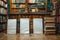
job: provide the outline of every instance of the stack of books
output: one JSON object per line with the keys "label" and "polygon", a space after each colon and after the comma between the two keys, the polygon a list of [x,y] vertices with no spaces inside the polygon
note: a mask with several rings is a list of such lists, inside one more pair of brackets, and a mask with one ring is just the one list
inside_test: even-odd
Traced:
{"label": "stack of books", "polygon": [[56,29],[55,24],[55,17],[44,17],[44,28],[45,34],[55,34]]}

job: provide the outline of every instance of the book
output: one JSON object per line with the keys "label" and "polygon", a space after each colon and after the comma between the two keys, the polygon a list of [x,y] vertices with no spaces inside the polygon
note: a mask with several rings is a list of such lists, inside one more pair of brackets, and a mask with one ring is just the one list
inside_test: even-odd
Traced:
{"label": "book", "polygon": [[28,3],[35,3],[35,0],[29,0]]}
{"label": "book", "polygon": [[0,1],[0,5],[3,6],[4,4],[4,2],[2,1]]}
{"label": "book", "polygon": [[27,1],[25,0],[19,0],[20,3],[25,3]]}
{"label": "book", "polygon": [[16,4],[16,8],[19,8],[19,4]]}
{"label": "book", "polygon": [[55,26],[55,23],[45,23],[45,26]]}
{"label": "book", "polygon": [[16,0],[16,3],[20,3],[20,0]]}
{"label": "book", "polygon": [[3,16],[2,18],[2,22],[6,22],[6,17]]}
{"label": "book", "polygon": [[12,0],[12,3],[16,3],[16,0]]}
{"label": "book", "polygon": [[23,14],[25,12],[25,8],[22,8],[21,11]]}
{"label": "book", "polygon": [[16,8],[16,7],[15,3],[14,6],[12,3],[12,8]]}
{"label": "book", "polygon": [[38,3],[39,1],[40,0],[35,0],[35,3]]}
{"label": "book", "polygon": [[57,23],[60,23],[60,16],[58,16],[57,19]]}
{"label": "book", "polygon": [[36,12],[36,9],[32,9],[32,12]]}
{"label": "book", "polygon": [[3,0],[6,2],[7,2],[7,0]]}
{"label": "book", "polygon": [[26,7],[25,4],[20,4],[20,8],[25,8]]}

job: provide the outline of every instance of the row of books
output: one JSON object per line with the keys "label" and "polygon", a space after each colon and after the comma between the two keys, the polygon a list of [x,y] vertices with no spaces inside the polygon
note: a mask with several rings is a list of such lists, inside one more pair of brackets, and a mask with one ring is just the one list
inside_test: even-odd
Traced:
{"label": "row of books", "polygon": [[55,23],[55,17],[44,17],[44,28],[45,34],[48,32],[50,34],[49,32],[53,33],[54,31],[54,34],[56,30]]}
{"label": "row of books", "polygon": [[[45,0],[28,0],[28,3],[34,3],[45,2]],[[12,3],[26,3],[26,0],[12,0]]]}
{"label": "row of books", "polygon": [[27,1],[25,0],[12,0],[12,3],[25,3]]}
{"label": "row of books", "polygon": [[27,6],[24,4],[12,4],[12,8],[25,8]]}
{"label": "row of books", "polygon": [[3,14],[7,13],[7,4],[3,2],[8,0],[0,0],[0,14],[3,13]]}
{"label": "row of books", "polygon": [[6,4],[2,1],[0,0],[0,6],[2,6],[6,8],[7,8],[7,4]]}
{"label": "row of books", "polygon": [[3,0],[6,2],[7,2],[7,0]]}
{"label": "row of books", "polygon": [[45,2],[45,0],[28,0],[28,3],[38,3]]}
{"label": "row of books", "polygon": [[4,16],[0,16],[0,22],[6,22],[6,17]]}
{"label": "row of books", "polygon": [[0,8],[0,14],[6,14],[7,13],[7,9],[3,8]]}

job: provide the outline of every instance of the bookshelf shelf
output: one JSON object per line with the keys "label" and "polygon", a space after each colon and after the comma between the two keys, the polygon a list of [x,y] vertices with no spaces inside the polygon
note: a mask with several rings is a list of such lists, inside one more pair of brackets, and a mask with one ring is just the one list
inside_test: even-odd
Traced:
{"label": "bookshelf shelf", "polygon": [[10,3],[13,4],[27,4],[25,3]]}
{"label": "bookshelf shelf", "polygon": [[0,8],[8,9],[6,7],[0,5]]}
{"label": "bookshelf shelf", "polygon": [[0,24],[6,24],[8,22],[0,22]]}
{"label": "bookshelf shelf", "polygon": [[6,14],[2,13],[0,13],[0,16],[7,16],[7,12]]}
{"label": "bookshelf shelf", "polygon": [[11,8],[14,9],[24,9],[22,8]]}
{"label": "bookshelf shelf", "polygon": [[3,0],[2,0],[6,5],[7,3],[7,2]]}
{"label": "bookshelf shelf", "polygon": [[44,27],[45,31],[44,29],[46,35],[48,31],[48,35],[49,33],[50,35],[49,31],[50,32],[52,33],[53,32],[55,32],[54,35],[56,33],[55,22],[56,24],[55,20],[55,16],[50,16],[52,17],[44,17]]}
{"label": "bookshelf shelf", "polygon": [[30,13],[11,13],[8,15],[51,15],[47,13],[36,12],[32,12]]}
{"label": "bookshelf shelf", "polygon": [[45,30],[45,32],[55,32],[57,30]]}

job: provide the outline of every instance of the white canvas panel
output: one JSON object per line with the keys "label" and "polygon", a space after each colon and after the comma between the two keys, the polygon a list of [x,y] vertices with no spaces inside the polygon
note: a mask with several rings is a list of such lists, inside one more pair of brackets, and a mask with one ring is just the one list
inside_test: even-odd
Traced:
{"label": "white canvas panel", "polygon": [[17,22],[16,19],[8,19],[7,30],[7,34],[16,34],[16,26]]}
{"label": "white canvas panel", "polygon": [[20,33],[23,34],[29,34],[29,19],[27,18],[21,18],[20,21]]}
{"label": "white canvas panel", "polygon": [[34,18],[33,21],[33,30],[34,34],[43,34],[43,22],[42,18]]}

